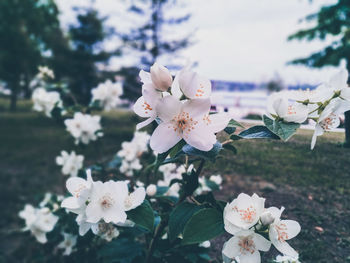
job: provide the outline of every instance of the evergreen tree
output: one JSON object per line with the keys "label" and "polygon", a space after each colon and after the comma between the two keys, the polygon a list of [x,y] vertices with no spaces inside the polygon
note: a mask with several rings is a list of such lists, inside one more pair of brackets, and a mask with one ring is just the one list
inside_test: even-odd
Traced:
{"label": "evergreen tree", "polygon": [[[169,59],[170,63],[165,65],[171,68],[176,68],[176,62],[173,58],[175,54],[187,47],[192,43],[190,35],[194,32],[180,36],[184,31],[182,25],[190,19],[190,14],[186,13],[178,16],[170,14],[166,11],[180,10],[175,7],[180,7],[180,1],[174,0],[136,0],[127,2],[127,10],[129,11],[127,21],[132,23],[133,26],[126,32],[116,32],[123,43],[120,51],[125,54],[132,52],[133,56],[137,58],[136,63],[132,68],[122,68],[119,73],[125,77],[125,89],[126,96],[130,99],[136,99],[139,95],[140,89],[132,89],[133,86],[138,86],[136,73],[141,69],[148,69],[156,60],[166,58],[169,54],[173,59]],[[144,21],[139,23],[140,19]]]}
{"label": "evergreen tree", "polygon": [[54,63],[54,70],[59,78],[66,78],[70,89],[76,96],[79,102],[83,103],[87,103],[90,101],[91,93],[91,89],[97,86],[97,84],[109,77],[112,77],[112,72],[105,69],[108,63],[110,58],[116,54],[115,52],[106,52],[103,45],[104,41],[113,33],[111,29],[105,27],[104,24],[106,17],[100,18],[97,11],[92,8],[79,8],[77,17],[78,25],[72,26],[69,29],[70,45],[69,49],[59,49],[61,55],[61,59]]}
{"label": "evergreen tree", "polygon": [[59,24],[57,7],[53,0],[40,1],[38,0],[0,0],[0,79],[6,82],[7,86],[11,89],[11,100],[10,109],[15,111],[17,98],[20,92],[28,87],[29,81],[37,72],[37,68],[45,59],[45,54],[50,54],[53,42],[53,36],[57,36],[62,35]]}
{"label": "evergreen tree", "polygon": [[[289,41],[294,39],[311,41],[317,39],[326,40],[327,37],[332,36],[336,36],[335,40],[329,45],[322,50],[314,53],[308,57],[294,60],[292,63],[297,64],[304,64],[311,67],[322,67],[328,65],[337,66],[344,58],[347,62],[347,69],[350,73],[350,0],[338,0],[336,3],[322,7],[319,12],[310,15],[305,18],[308,22],[317,22],[313,27],[300,31],[290,36]],[[345,115],[346,145],[350,145],[350,110]]]}

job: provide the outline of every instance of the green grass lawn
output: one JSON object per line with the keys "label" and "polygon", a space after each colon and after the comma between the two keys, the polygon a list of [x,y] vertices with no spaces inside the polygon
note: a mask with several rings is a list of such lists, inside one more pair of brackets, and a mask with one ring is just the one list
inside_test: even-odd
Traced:
{"label": "green grass lawn", "polygon": [[[302,262],[345,262],[350,255],[350,236],[349,232],[350,220],[350,150],[340,147],[344,134],[334,133],[328,134],[319,139],[314,151],[310,151],[311,131],[301,131],[288,142],[257,140],[235,142],[239,154],[224,153],[215,164],[207,164],[206,174],[220,173],[225,179],[223,191],[217,194],[218,198],[229,200],[243,190],[248,193],[257,192],[267,198],[268,205],[285,206],[288,217],[298,220],[302,226],[302,233],[291,243],[300,251]],[[17,113],[0,112],[0,208],[2,212],[0,219],[0,235],[4,238],[4,232],[21,227],[21,221],[16,214],[22,209],[25,203],[37,203],[42,194],[48,191],[64,194],[64,183],[66,179],[60,173],[60,168],[55,163],[55,157],[63,150],[69,151],[74,148],[73,140],[62,125],[38,113],[28,111],[30,104],[20,105],[21,110]],[[105,136],[87,147],[81,148],[76,152],[85,156],[85,165],[109,159],[120,149],[121,142],[131,139],[137,118],[133,114],[125,112],[104,114],[103,124]],[[17,237],[5,237],[12,242],[0,242],[0,250],[10,254],[16,242],[22,241]],[[218,255],[223,240],[218,240],[215,246]],[[316,230],[315,227],[322,227],[323,231]]]}

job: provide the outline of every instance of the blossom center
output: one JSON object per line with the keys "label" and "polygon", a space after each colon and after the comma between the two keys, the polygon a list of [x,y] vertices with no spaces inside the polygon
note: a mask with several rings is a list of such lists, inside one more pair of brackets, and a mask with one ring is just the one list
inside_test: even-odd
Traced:
{"label": "blossom center", "polygon": [[277,237],[280,242],[283,242],[288,239],[287,227],[284,223],[280,223],[280,224],[274,226],[277,232]]}
{"label": "blossom center", "polygon": [[[172,127],[174,131],[179,133],[180,134],[184,134],[191,132],[191,130],[193,130],[198,123],[198,121],[193,120],[193,118],[186,112],[182,112],[177,116],[176,116],[172,119],[173,127]],[[171,128],[171,126],[168,127]]]}
{"label": "blossom center", "polygon": [[322,121],[320,123],[320,127],[321,125],[322,129],[326,130],[330,130],[330,129],[334,128],[335,125],[337,121],[337,117],[338,118],[336,114],[332,113],[329,116]]}
{"label": "blossom center", "polygon": [[151,105],[146,102],[145,101],[142,105],[143,109],[144,107],[145,114],[146,114],[150,113],[148,112],[151,111],[154,109],[150,106]]}
{"label": "blossom center", "polygon": [[132,207],[133,201],[132,203],[132,199],[129,195],[127,198],[126,196],[126,200],[125,198],[124,204],[127,209],[131,207]]}
{"label": "blossom center", "polygon": [[236,206],[232,209],[239,213],[239,214],[242,220],[248,223],[252,223],[255,220],[256,216],[256,210],[252,205],[244,209],[238,209],[238,207]]}
{"label": "blossom center", "polygon": [[296,112],[295,108],[291,105],[289,105],[288,108],[287,114],[290,115],[295,115],[296,113]]}
{"label": "blossom center", "polygon": [[195,96],[198,97],[202,97],[203,96],[205,92],[204,91],[204,87],[201,83],[200,86],[196,91],[196,92]]}
{"label": "blossom center", "polygon": [[110,195],[111,194],[105,194],[100,200],[100,204],[102,208],[103,209],[105,210],[111,208],[113,205],[115,201],[114,200]]}
{"label": "blossom center", "polygon": [[79,197],[81,192],[85,189],[86,189],[86,186],[82,184],[79,184],[77,188],[75,189],[74,190],[74,195],[77,199]]}
{"label": "blossom center", "polygon": [[238,244],[240,248],[240,252],[243,254],[251,253],[252,255],[255,251],[255,246],[254,242],[250,236],[246,236],[248,237],[240,237]]}

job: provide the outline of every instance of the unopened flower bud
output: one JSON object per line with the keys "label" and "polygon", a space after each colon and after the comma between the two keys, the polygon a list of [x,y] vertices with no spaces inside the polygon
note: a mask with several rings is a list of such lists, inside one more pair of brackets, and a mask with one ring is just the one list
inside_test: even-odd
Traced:
{"label": "unopened flower bud", "polygon": [[168,69],[163,66],[156,63],[154,63],[154,65],[150,67],[151,78],[153,83],[156,87],[157,90],[162,91],[167,91],[172,84],[172,76],[170,73]]}
{"label": "unopened flower bud", "polygon": [[146,192],[148,196],[154,196],[156,194],[157,190],[157,189],[156,185],[152,184],[151,184],[146,188]]}
{"label": "unopened flower bud", "polygon": [[261,215],[260,219],[262,224],[266,226],[271,224],[273,223],[275,219],[271,212],[267,211],[266,211]]}

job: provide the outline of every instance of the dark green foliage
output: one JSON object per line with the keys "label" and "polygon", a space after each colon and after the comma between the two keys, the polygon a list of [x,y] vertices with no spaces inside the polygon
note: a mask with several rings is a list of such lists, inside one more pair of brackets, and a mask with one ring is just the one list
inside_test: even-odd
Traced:
{"label": "dark green foliage", "polygon": [[1,0],[0,6],[0,79],[4,81],[12,91],[11,100],[11,109],[15,111],[17,97],[20,92],[24,91],[26,95],[30,94],[29,89],[29,83],[32,77],[36,74],[38,66],[48,60],[44,55],[45,52],[52,52],[55,42],[59,42],[62,37],[62,33],[59,26],[57,6],[53,0],[42,1],[32,0]]}
{"label": "dark green foliage", "polygon": [[202,209],[195,213],[187,223],[184,229],[183,238],[182,244],[189,244],[200,243],[213,238],[223,233],[224,231],[224,224],[223,219],[222,212],[214,208],[206,208]]}
{"label": "dark green foliage", "polygon": [[178,235],[182,233],[185,226],[187,222],[195,212],[197,212],[200,208],[200,206],[191,203],[185,202],[178,206],[170,213],[169,224],[169,237],[170,241],[174,240]]}
{"label": "dark green foliage", "polygon": [[154,223],[155,220],[153,210],[150,204],[146,199],[142,204],[134,209],[127,212],[128,217],[136,224],[142,227],[143,227],[151,232],[153,231]]}
{"label": "dark green foliage", "polygon": [[78,14],[77,16],[78,24],[70,27],[69,32],[71,47],[63,53],[63,61],[54,61],[54,70],[59,78],[66,78],[68,81],[70,90],[76,95],[78,102],[86,104],[89,103],[91,95],[91,90],[107,78],[112,79],[114,73],[98,69],[96,63],[102,63],[107,64],[112,56],[116,55],[118,52],[105,52],[102,45],[107,38],[111,36],[112,30],[105,27],[104,22],[105,24],[106,17],[101,18],[96,10],[92,9],[78,9]]}

